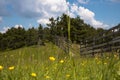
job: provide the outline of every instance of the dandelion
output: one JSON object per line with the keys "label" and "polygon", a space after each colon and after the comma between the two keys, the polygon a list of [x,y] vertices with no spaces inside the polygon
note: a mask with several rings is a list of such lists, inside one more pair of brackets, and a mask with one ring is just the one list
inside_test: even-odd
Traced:
{"label": "dandelion", "polygon": [[60,63],[64,63],[64,60],[60,60]]}
{"label": "dandelion", "polygon": [[68,73],[66,76],[67,78],[71,76],[69,75]]}
{"label": "dandelion", "polygon": [[13,66],[9,67],[9,70],[14,70],[14,68],[16,67]]}
{"label": "dandelion", "polygon": [[53,57],[49,57],[49,60],[54,61],[55,61],[55,58]]}
{"label": "dandelion", "polygon": [[37,76],[36,73],[31,73],[32,78],[33,77],[36,77]]}
{"label": "dandelion", "polygon": [[49,76],[45,76],[46,79],[49,79],[51,77]]}
{"label": "dandelion", "polygon": [[4,67],[0,65],[0,72],[3,68]]}

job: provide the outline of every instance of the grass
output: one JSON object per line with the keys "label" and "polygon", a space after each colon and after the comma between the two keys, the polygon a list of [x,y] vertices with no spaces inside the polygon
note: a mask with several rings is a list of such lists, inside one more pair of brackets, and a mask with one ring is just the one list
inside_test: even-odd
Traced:
{"label": "grass", "polygon": [[[79,58],[73,57],[71,60],[69,56],[56,46],[51,43],[46,43],[46,46],[36,46],[26,47],[12,51],[0,52],[0,66],[1,66],[4,68],[0,68],[0,80],[120,80],[120,62],[117,55],[114,55],[107,57],[100,58],[96,56],[95,58]],[[49,59],[49,57],[51,57],[54,59]],[[10,67],[13,67],[11,70]]]}

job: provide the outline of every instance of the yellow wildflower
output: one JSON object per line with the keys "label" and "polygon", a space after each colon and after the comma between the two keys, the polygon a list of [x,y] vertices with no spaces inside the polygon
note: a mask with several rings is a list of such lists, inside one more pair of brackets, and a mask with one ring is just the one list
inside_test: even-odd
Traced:
{"label": "yellow wildflower", "polygon": [[16,67],[13,66],[9,67],[9,70],[14,70],[14,68]]}
{"label": "yellow wildflower", "polygon": [[0,70],[4,69],[2,68],[4,67],[0,65]]}
{"label": "yellow wildflower", "polygon": [[60,60],[60,63],[64,63],[64,60]]}
{"label": "yellow wildflower", "polygon": [[68,75],[67,73],[66,77],[70,77],[69,73]]}
{"label": "yellow wildflower", "polygon": [[36,77],[37,76],[36,73],[31,73],[32,78],[33,77]]}
{"label": "yellow wildflower", "polygon": [[49,57],[49,58],[51,61],[55,61],[55,58],[53,57]]}
{"label": "yellow wildflower", "polygon": [[45,76],[46,80],[47,79],[51,78],[49,76]]}

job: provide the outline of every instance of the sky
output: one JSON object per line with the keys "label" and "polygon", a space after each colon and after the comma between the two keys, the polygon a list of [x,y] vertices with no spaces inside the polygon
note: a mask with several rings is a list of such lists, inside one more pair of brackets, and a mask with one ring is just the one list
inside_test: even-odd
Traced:
{"label": "sky", "polygon": [[17,28],[18,26],[23,27],[27,29],[33,26],[36,27],[40,24],[44,25],[46,28],[46,23],[49,23],[49,18],[52,17],[56,18],[56,17],[60,16],[64,13],[68,14],[69,15],[74,18],[77,16],[81,16],[79,17],[84,20],[85,23],[89,24],[95,28],[103,28],[108,29],[119,24],[120,22],[120,0],[0,0],[0,31],[1,33],[5,33],[8,29],[12,27],[16,27]]}

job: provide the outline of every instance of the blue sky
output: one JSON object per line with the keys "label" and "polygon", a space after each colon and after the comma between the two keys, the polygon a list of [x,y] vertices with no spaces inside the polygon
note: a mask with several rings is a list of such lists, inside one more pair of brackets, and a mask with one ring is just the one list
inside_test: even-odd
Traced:
{"label": "blue sky", "polygon": [[76,17],[78,14],[85,22],[85,23],[89,24],[96,28],[100,27],[104,28],[108,28],[107,29],[120,23],[120,0],[0,0],[0,32],[2,32],[4,33],[7,29],[13,27],[17,27],[19,24],[21,27],[25,27],[27,29],[31,27],[32,26],[37,27],[40,23],[44,25],[44,27],[46,23],[49,23],[49,18],[52,17],[56,18],[56,17],[61,15],[63,13],[68,13],[68,6],[69,8],[69,15],[72,17]]}

